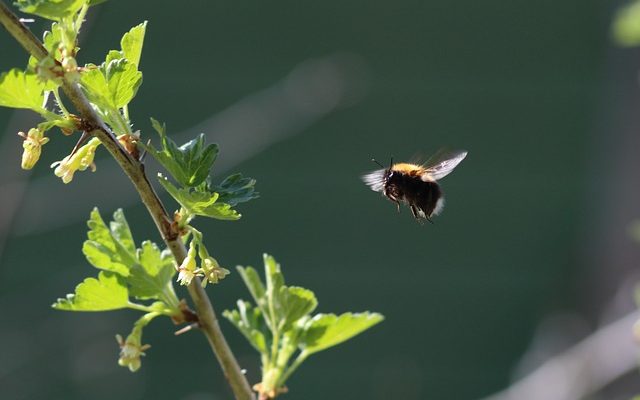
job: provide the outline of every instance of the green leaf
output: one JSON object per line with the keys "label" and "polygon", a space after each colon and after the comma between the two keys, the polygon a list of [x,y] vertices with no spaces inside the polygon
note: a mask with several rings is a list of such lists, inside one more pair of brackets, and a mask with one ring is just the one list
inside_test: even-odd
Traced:
{"label": "green leaf", "polygon": [[261,311],[266,324],[271,328],[270,314],[269,309],[269,301],[266,294],[266,290],[262,282],[256,269],[249,266],[245,268],[238,266],[237,269],[240,275],[252,296],[258,307]]}
{"label": "green leaf", "polygon": [[63,18],[72,16],[79,11],[82,6],[86,3],[86,0],[18,0],[14,3],[19,7],[22,12],[33,14],[49,19],[59,21]]}
{"label": "green leaf", "polygon": [[266,338],[268,334],[263,323],[262,322],[263,320],[260,309],[252,307],[250,303],[240,300],[237,302],[238,310],[225,310],[222,315],[229,320],[247,339],[252,346],[262,354],[264,355],[268,354],[267,342]]}
{"label": "green leaf", "polygon": [[280,322],[282,329],[287,330],[297,321],[301,318],[311,313],[316,308],[318,303],[314,293],[310,290],[300,287],[293,286],[289,287],[284,286],[280,289],[279,302],[283,309],[283,316]]}
{"label": "green leaf", "polygon": [[140,60],[146,28],[147,21],[132,28],[126,33],[123,36],[121,40],[121,50],[110,50],[106,57],[104,65],[109,65],[112,60],[126,59],[130,63],[136,66],[137,70]]}
{"label": "green leaf", "polygon": [[385,319],[381,314],[375,313],[365,312],[363,313],[345,313],[339,316],[332,314],[319,314],[315,316],[305,324],[304,331],[299,344],[300,347],[305,353],[310,354],[323,350],[341,343],[357,335]]}
{"label": "green leaf", "polygon": [[203,216],[221,220],[237,220],[242,216],[232,208],[229,204],[217,202],[218,197],[217,193],[205,192],[187,188],[183,189],[179,189],[169,182],[167,178],[159,174],[159,182],[175,200],[191,214]]}
{"label": "green leaf", "polygon": [[[43,35],[43,45],[47,50],[49,54],[53,56],[56,60],[60,61],[62,57],[58,46],[62,39],[62,28],[60,24],[54,22],[51,27],[51,31],[45,31]],[[30,56],[28,63],[30,70],[35,71],[38,61],[34,56]]]}
{"label": "green leaf", "polygon": [[99,269],[113,272],[125,277],[129,275],[129,267],[114,250],[100,243],[91,241],[85,241],[82,248],[83,253],[90,264]]}
{"label": "green leaf", "polygon": [[87,278],[75,288],[75,294],[70,294],[64,299],[59,299],[51,306],[57,310],[77,311],[103,311],[119,309],[127,307],[128,303],[128,291],[118,275],[106,272],[100,272],[98,279],[94,278]]}
{"label": "green leaf", "polygon": [[103,109],[108,109],[115,110],[116,106],[113,100],[106,77],[100,68],[93,66],[89,66],[87,70],[81,73],[81,85],[85,94],[88,98],[90,102]]}
{"label": "green leaf", "polygon": [[88,224],[90,228],[87,241],[83,244],[83,252],[90,263],[97,268],[116,273],[124,278],[126,283],[130,286],[129,290],[131,295],[141,299],[160,299],[175,273],[173,259],[168,252],[161,252],[157,245],[149,241],[143,242],[141,249],[137,249],[127,221],[121,208],[115,211],[108,228],[96,208],[92,211]]}
{"label": "green leaf", "polygon": [[45,98],[44,93],[45,83],[40,81],[34,73],[26,73],[16,68],[11,70],[0,75],[0,106],[29,109],[42,113],[46,111],[43,106]]}
{"label": "green leaf", "polygon": [[138,71],[135,65],[122,58],[114,59],[109,59],[111,52],[107,58],[109,62],[98,68],[94,66],[89,66],[88,70],[81,74],[81,83],[85,93],[91,102],[103,109],[116,110],[125,106],[132,100],[142,82],[142,73]]}
{"label": "green leaf", "polygon": [[[285,286],[284,276],[281,271],[280,266],[272,256],[265,254],[263,256],[265,266],[266,288],[257,287],[258,294],[262,289],[266,295],[266,303],[262,308],[264,313],[269,316],[269,325],[273,327],[278,327],[278,330],[286,330],[290,329],[291,325],[304,316],[312,312],[317,307],[317,300],[313,292],[305,288],[293,286],[291,287]],[[252,282],[258,281],[262,285],[254,269],[250,278]],[[247,279],[245,283],[248,287]]]}
{"label": "green leaf", "polygon": [[258,306],[262,307],[266,306],[267,302],[266,297],[266,291],[264,286],[257,272],[254,268],[249,266],[245,268],[238,266],[237,269],[239,273],[245,284],[249,290],[254,300]]}
{"label": "green leaf", "polygon": [[282,302],[280,296],[281,290],[285,288],[284,283],[284,277],[280,269],[280,265],[276,262],[275,258],[267,254],[263,254],[263,259],[265,268],[266,286],[266,293],[269,313],[266,314],[269,324],[273,329],[279,327],[284,319],[286,314],[285,306]]}
{"label": "green leaf", "polygon": [[277,263],[273,257],[265,254],[264,259],[267,282],[266,289],[257,272],[253,267],[237,267],[239,273],[259,308],[266,318],[266,322],[272,329],[277,327],[279,331],[289,330],[293,323],[312,312],[318,304],[313,291],[300,287],[288,287],[284,285],[284,278]]}
{"label": "green leaf", "polygon": [[121,59],[125,58],[122,52],[117,50],[110,50],[107,55],[105,60],[104,65],[108,65],[111,61]]}
{"label": "green leaf", "polygon": [[163,256],[157,245],[149,241],[142,242],[142,248],[138,250],[138,255],[139,263],[135,264],[131,269],[131,275],[127,278],[127,282],[130,286],[130,294],[141,299],[160,299],[162,294],[176,272],[173,263],[173,258]]}
{"label": "green leaf", "polygon": [[139,66],[146,29],[147,21],[146,21],[132,28],[126,33],[123,36],[121,40],[121,47],[123,55],[126,59],[137,67]]}
{"label": "green leaf", "polygon": [[[43,44],[44,46],[50,54],[56,52],[56,55],[61,55],[60,51],[58,47],[60,42],[62,42],[62,37],[63,27],[58,23],[53,22],[51,26],[51,31],[45,31],[43,35]],[[58,57],[55,58],[59,59]]]}
{"label": "green leaf", "polygon": [[112,235],[115,240],[121,244],[128,252],[132,254],[136,252],[136,247],[127,221],[126,220],[122,209],[117,209],[113,215],[113,221],[110,222],[110,230]]}
{"label": "green leaf", "polygon": [[113,230],[109,230],[101,217],[96,207],[91,213],[88,225],[90,229],[88,233],[88,240],[84,242],[82,250],[88,261],[95,267],[100,269],[117,273],[125,277],[129,276],[131,266],[137,263],[135,252],[135,247],[132,248],[133,240],[126,221],[120,209],[114,213],[114,221],[112,225]]}
{"label": "green leaf", "polygon": [[121,108],[128,104],[133,98],[142,82],[142,73],[138,71],[136,65],[125,59],[111,60],[106,66],[106,79],[112,101],[116,108]]}
{"label": "green leaf", "polygon": [[[56,65],[56,61],[61,61],[62,57],[59,45],[62,40],[62,33],[63,29],[61,24],[54,22],[51,27],[51,31],[45,31],[43,37],[43,45],[47,50],[48,54],[46,58],[40,61],[39,61],[33,56],[29,56],[28,67],[29,72],[37,73],[37,68],[50,68]],[[61,79],[47,79],[46,84],[44,88],[45,92],[52,91],[56,89],[61,83]],[[43,79],[41,75],[39,79]]]}
{"label": "green leaf", "polygon": [[151,118],[152,125],[160,136],[162,148],[158,151],[152,144],[146,148],[183,187],[196,187],[203,183],[207,178],[218,153],[218,146],[215,144],[211,144],[205,147],[205,138],[203,133],[196,138],[178,147],[175,142],[168,138],[166,134],[166,126]]}
{"label": "green leaf", "polygon": [[[101,243],[107,243],[110,245],[113,240],[110,232],[103,220],[101,216],[97,207],[94,207],[90,214],[90,218],[87,224],[90,229],[87,235],[90,240],[95,241]],[[111,248],[115,250],[115,246],[110,246]]]}
{"label": "green leaf", "polygon": [[243,178],[241,173],[228,176],[224,181],[217,185],[209,185],[209,191],[219,193],[219,201],[230,204],[231,206],[235,206],[239,203],[246,202],[258,197],[260,196],[255,190],[255,180],[250,178]]}

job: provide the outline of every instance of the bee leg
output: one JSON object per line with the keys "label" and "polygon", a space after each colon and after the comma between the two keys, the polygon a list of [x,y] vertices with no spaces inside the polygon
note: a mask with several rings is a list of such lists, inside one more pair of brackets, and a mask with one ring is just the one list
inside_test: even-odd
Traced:
{"label": "bee leg", "polygon": [[411,205],[413,206],[410,206],[412,213],[415,219],[419,224],[423,225],[424,223],[424,219],[421,215],[420,213],[420,209],[418,207]]}
{"label": "bee leg", "polygon": [[396,204],[398,213],[400,213],[400,204],[397,198],[390,192],[385,189],[385,190],[383,193],[388,199]]}
{"label": "bee leg", "polygon": [[417,207],[415,206],[411,206],[411,213],[413,213],[413,216],[420,225],[423,225],[424,223],[424,218],[429,219],[429,223],[430,222],[432,221],[430,219],[426,217],[422,217],[422,215],[420,215],[421,210]]}
{"label": "bee leg", "polygon": [[417,208],[413,205],[411,205],[410,208],[414,217],[416,220],[420,220],[420,219]]}
{"label": "bee leg", "polygon": [[391,196],[387,196],[390,200],[396,204],[397,208],[397,212],[400,213],[400,205],[399,201],[395,198]]}
{"label": "bee leg", "polygon": [[429,221],[431,223],[433,223],[429,216],[420,208],[419,207],[414,205],[410,205],[410,208],[414,217],[418,223],[423,224],[425,219]]}

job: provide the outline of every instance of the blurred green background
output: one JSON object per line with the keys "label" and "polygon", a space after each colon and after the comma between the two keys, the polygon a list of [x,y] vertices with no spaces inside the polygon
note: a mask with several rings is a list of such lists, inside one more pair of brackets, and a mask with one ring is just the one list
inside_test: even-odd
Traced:
{"label": "blurred green background", "polygon": [[[592,265],[594,235],[616,200],[603,203],[610,171],[602,143],[619,143],[615,133],[602,133],[617,92],[607,87],[610,10],[597,1],[323,1],[194,1],[186,3],[112,0],[92,9],[83,35],[79,63],[100,62],[109,49],[118,48],[121,34],[144,20],[149,21],[142,63],[144,82],[130,109],[137,128],[151,138],[149,116],[165,121],[178,142],[188,139],[178,133],[203,131],[222,145],[216,177],[237,171],[257,179],[261,198],[239,207],[244,217],[238,222],[196,221],[221,264],[261,266],[261,253],[270,252],[281,262],[288,282],[314,289],[320,301],[319,312],[378,311],[386,316],[385,322],[347,343],[311,358],[289,381],[289,399],[479,399],[505,387],[541,320],[561,309],[579,313],[589,323],[615,285],[597,281],[599,268]],[[138,374],[117,366],[116,333],[127,334],[137,314],[132,311],[93,314],[57,313],[48,306],[94,272],[80,253],[87,216],[96,204],[105,218],[122,205],[138,240],[160,240],[131,186],[102,150],[96,174],[80,173],[68,187],[55,178],[47,165],[65,156],[75,139],[55,137],[32,174],[18,171],[22,140],[15,133],[33,126],[33,115],[2,108],[0,112],[0,174],[2,210],[0,245],[0,389],[3,399],[228,399],[231,395],[202,335],[196,333],[175,337],[170,321],[158,320],[145,329],[144,342],[152,345]],[[398,216],[395,206],[364,186],[358,176],[374,167],[370,158],[401,160],[433,152],[443,146],[468,149],[469,156],[454,173],[442,181],[448,205],[433,225],[417,225],[406,208]],[[235,272],[220,285],[207,288],[219,313],[249,295]],[[225,321],[220,323],[253,383],[259,378],[259,360],[244,339]],[[0,70],[24,66],[26,56],[4,31],[0,33]],[[634,69],[627,68],[622,87],[634,86]],[[45,25],[38,20],[30,25],[39,37]]]}

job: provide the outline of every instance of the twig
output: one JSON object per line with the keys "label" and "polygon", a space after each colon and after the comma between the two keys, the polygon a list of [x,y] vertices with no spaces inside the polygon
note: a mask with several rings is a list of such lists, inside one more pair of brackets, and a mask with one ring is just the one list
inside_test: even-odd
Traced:
{"label": "twig", "polygon": [[[98,138],[111,154],[129,178],[140,195],[141,199],[154,221],[165,243],[171,251],[179,266],[186,256],[186,250],[177,233],[172,230],[170,219],[163,205],[149,182],[139,161],[130,156],[122,147],[112,132],[94,111],[78,84],[69,81],[65,78],[61,87],[78,112],[87,128],[86,131]],[[195,304],[201,328],[208,340],[222,368],[236,399],[241,400],[253,400],[254,395],[236,359],[228,345],[221,330],[211,302],[202,288],[200,280],[196,277],[187,288]],[[39,60],[47,57],[47,51],[42,44],[2,1],[0,1],[0,22],[27,52]]]}
{"label": "twig", "polygon": [[633,324],[640,318],[640,313],[635,311],[599,329],[581,341],[564,351],[550,358],[537,368],[507,388],[482,400],[577,400],[586,398],[637,367],[637,343],[633,341],[632,328]]}

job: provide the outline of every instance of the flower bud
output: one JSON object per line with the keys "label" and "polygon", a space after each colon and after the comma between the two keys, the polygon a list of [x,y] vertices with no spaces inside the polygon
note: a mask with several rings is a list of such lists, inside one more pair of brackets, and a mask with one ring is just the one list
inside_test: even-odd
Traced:
{"label": "flower bud", "polygon": [[62,66],[66,72],[73,71],[77,70],[78,66],[76,61],[75,58],[71,57],[65,57],[62,61]]}
{"label": "flower bud", "polygon": [[61,78],[63,74],[63,69],[56,61],[53,57],[47,56],[38,62],[36,66],[36,72],[39,78],[43,81],[53,81],[57,84],[61,84]]}
{"label": "flower bud", "polygon": [[31,170],[40,158],[42,145],[46,144],[49,140],[41,131],[35,128],[31,128],[27,134],[23,132],[19,132],[18,135],[24,138],[23,145],[23,152],[22,156],[21,167],[26,170]]}
{"label": "flower bud", "polygon": [[78,66],[75,58],[71,57],[65,57],[62,61],[62,67],[65,72],[65,76],[73,82],[78,82],[80,79],[80,75],[78,71]]}

